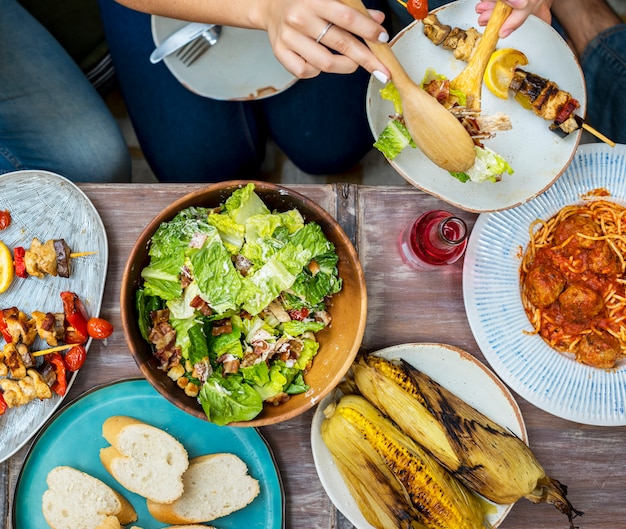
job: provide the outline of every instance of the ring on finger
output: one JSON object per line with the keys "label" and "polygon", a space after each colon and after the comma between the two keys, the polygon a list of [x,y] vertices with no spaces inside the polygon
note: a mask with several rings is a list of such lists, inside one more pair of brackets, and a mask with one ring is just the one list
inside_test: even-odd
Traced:
{"label": "ring on finger", "polygon": [[326,34],[333,24],[332,22],[329,22],[320,33],[316,39],[316,43],[319,43]]}

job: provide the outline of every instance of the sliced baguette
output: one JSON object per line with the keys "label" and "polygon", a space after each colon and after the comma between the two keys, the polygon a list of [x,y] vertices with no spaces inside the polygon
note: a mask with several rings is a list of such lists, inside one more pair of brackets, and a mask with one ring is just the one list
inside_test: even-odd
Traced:
{"label": "sliced baguette", "polygon": [[157,521],[169,524],[193,524],[207,522],[227,515],[244,507],[253,501],[260,491],[259,482],[248,474],[248,469],[246,465],[238,456],[228,453],[220,453],[202,456],[192,459],[188,468],[183,477],[184,487],[184,493],[179,499],[168,505],[151,501],[147,502],[148,510]]}
{"label": "sliced baguette", "polygon": [[161,503],[171,503],[183,494],[183,484],[182,477],[189,464],[188,454],[183,445],[171,435],[163,430],[133,418],[124,416],[112,416],[103,423],[103,436],[111,445],[100,450],[100,458],[103,465],[110,474],[125,488],[150,500]]}
{"label": "sliced baguette", "polygon": [[137,520],[137,515],[131,504],[120,494],[100,480],[86,473],[68,466],[57,466],[48,473],[46,480],[48,487],[42,497],[42,510],[44,518],[50,527],[54,529],[93,529],[116,528]]}

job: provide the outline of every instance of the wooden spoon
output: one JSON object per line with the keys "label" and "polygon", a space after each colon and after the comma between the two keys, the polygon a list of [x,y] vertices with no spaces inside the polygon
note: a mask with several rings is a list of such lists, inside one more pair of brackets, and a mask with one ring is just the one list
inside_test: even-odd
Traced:
{"label": "wooden spoon", "polygon": [[[433,97],[412,81],[387,43],[366,41],[367,45],[378,59],[389,69],[393,81],[401,97],[405,124],[415,143],[426,156],[438,166],[448,171],[459,172],[467,171],[475,162],[474,144],[469,134],[460,122]],[[361,0],[341,0],[347,5],[369,15]]]}
{"label": "wooden spoon", "polygon": [[466,106],[470,109],[475,111],[480,112],[481,108],[481,98],[483,79],[486,68],[489,60],[496,47],[499,37],[499,32],[502,25],[513,9],[508,5],[498,0],[490,17],[483,35],[480,39],[477,48],[462,72],[450,82],[450,87],[459,90],[465,94],[467,98]]}

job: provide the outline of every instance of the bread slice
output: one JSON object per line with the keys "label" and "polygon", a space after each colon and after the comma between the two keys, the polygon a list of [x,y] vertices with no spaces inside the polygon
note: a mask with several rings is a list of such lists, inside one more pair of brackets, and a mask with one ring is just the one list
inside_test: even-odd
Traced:
{"label": "bread slice", "polygon": [[183,484],[182,477],[189,464],[188,454],[183,445],[171,435],[163,430],[133,418],[124,416],[112,416],[103,423],[103,436],[111,445],[100,450],[101,462],[110,474],[125,488],[150,500],[161,503],[171,503],[183,494]]}
{"label": "bread slice", "polygon": [[260,491],[259,482],[248,474],[248,469],[245,463],[236,455],[229,453],[217,453],[198,457],[191,460],[189,467],[183,476],[184,492],[180,499],[168,505],[151,501],[147,502],[148,510],[157,521],[169,524],[193,524],[207,522],[241,509],[253,501]]}
{"label": "bread slice", "polygon": [[88,474],[68,466],[57,466],[48,473],[46,480],[48,487],[42,497],[42,513],[51,529],[90,529],[119,527],[137,520],[137,515],[131,504],[120,494],[100,480]]}

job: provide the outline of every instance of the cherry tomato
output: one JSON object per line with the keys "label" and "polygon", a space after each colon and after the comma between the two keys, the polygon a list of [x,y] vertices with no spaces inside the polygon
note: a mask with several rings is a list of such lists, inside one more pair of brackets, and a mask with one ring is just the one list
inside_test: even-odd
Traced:
{"label": "cherry tomato", "polygon": [[88,320],[87,325],[87,331],[89,335],[93,338],[98,339],[104,339],[108,337],[112,334],[113,330],[113,325],[108,321],[102,318],[97,318],[93,317]]}
{"label": "cherry tomato", "polygon": [[64,359],[66,366],[68,371],[74,372],[80,369],[83,365],[86,359],[86,351],[85,347],[81,345],[77,345],[68,350],[65,354]]}
{"label": "cherry tomato", "polygon": [[428,0],[407,0],[407,8],[410,15],[417,20],[421,20],[425,18],[428,14]]}
{"label": "cherry tomato", "polygon": [[4,210],[0,211],[0,230],[4,230],[5,229],[10,225],[11,221],[11,216],[9,211],[7,210]]}

